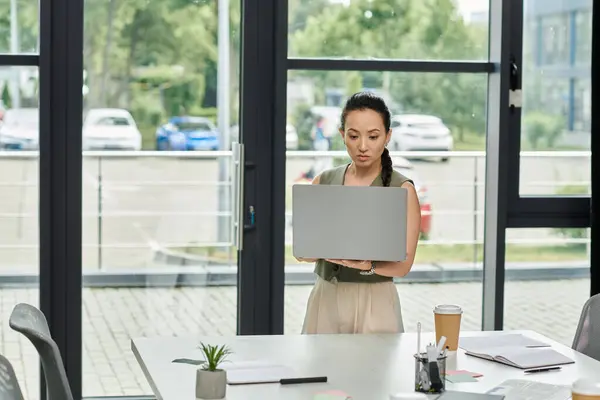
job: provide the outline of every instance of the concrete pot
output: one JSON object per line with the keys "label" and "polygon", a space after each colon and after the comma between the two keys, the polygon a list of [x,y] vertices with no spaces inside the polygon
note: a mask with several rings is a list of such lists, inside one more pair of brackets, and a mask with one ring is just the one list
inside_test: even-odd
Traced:
{"label": "concrete pot", "polygon": [[222,370],[212,371],[198,369],[196,376],[196,399],[209,400],[220,399],[224,399],[226,394],[226,371]]}

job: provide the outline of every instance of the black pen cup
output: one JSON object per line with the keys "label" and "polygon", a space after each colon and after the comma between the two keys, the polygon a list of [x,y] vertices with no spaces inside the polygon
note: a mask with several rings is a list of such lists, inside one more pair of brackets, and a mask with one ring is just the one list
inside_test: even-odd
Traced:
{"label": "black pen cup", "polygon": [[415,362],[415,391],[425,393],[441,393],[445,390],[446,362],[447,356],[443,355],[438,355],[437,362],[430,364],[426,353],[414,354]]}

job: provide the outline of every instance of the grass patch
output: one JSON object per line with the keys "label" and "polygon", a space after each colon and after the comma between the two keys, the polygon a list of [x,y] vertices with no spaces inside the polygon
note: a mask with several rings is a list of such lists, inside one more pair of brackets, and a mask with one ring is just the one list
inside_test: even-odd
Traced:
{"label": "grass patch", "polygon": [[[455,136],[454,147],[453,151],[486,151],[486,135],[478,135],[472,132],[464,132],[462,140]],[[521,140],[521,151],[571,151],[582,150],[581,147],[558,144],[552,147],[545,146],[541,145],[534,149],[527,140]]]}
{"label": "grass patch", "polygon": [[[508,244],[506,252],[506,262],[562,262],[587,260],[588,256],[585,245],[577,244],[545,246],[532,246]],[[423,244],[418,247],[415,263],[419,264],[448,262],[453,263],[483,261],[483,245],[429,245]],[[234,250],[206,247],[190,246],[185,248],[172,249],[172,250],[203,257],[215,262],[223,262],[229,260],[235,260],[236,256]],[[292,253],[292,246],[286,246],[285,253],[285,264],[292,264],[297,262]]]}

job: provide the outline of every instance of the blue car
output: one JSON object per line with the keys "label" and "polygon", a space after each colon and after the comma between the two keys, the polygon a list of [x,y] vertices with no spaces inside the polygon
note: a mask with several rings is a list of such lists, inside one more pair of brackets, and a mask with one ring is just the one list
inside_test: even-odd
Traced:
{"label": "blue car", "polygon": [[175,151],[198,150],[219,150],[219,137],[218,132],[214,124],[208,119],[203,117],[185,116],[178,116],[176,117],[171,117],[167,123],[159,127],[156,132],[156,146],[157,150],[170,150]]}

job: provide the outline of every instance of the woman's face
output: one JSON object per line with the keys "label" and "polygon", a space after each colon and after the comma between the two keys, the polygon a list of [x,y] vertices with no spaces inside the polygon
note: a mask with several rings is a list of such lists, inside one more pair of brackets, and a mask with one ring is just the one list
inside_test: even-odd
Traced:
{"label": "woman's face", "polygon": [[386,133],[383,119],[380,114],[373,110],[367,109],[351,111],[347,114],[345,124],[345,130],[339,129],[350,157],[357,166],[368,167],[374,163],[379,162],[385,147],[389,141],[391,136],[391,131]]}

